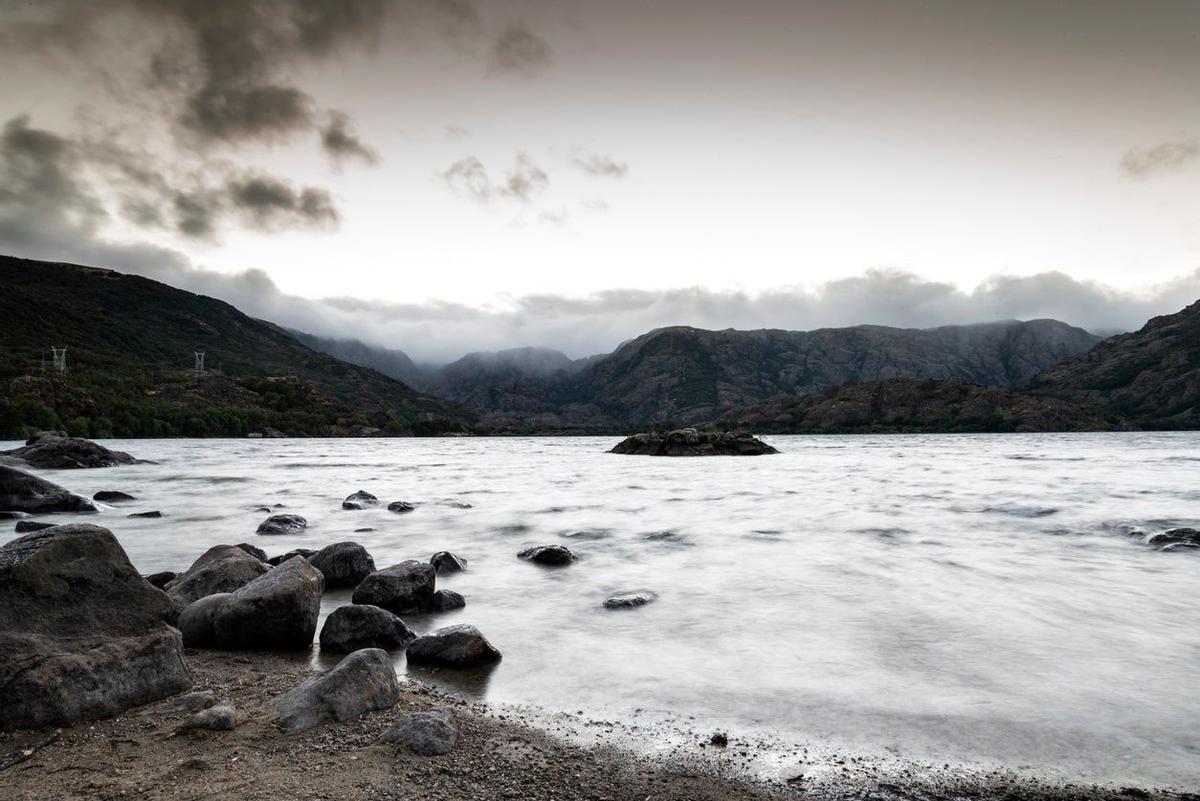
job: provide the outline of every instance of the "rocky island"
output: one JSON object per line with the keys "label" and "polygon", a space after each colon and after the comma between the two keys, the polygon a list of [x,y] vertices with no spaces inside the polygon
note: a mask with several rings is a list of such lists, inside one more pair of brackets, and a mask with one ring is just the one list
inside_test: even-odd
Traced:
{"label": "rocky island", "polygon": [[748,434],[733,432],[714,432],[700,431],[694,428],[686,428],[663,433],[654,432],[634,434],[619,443],[609,452],[619,454],[661,456],[752,456],[778,453],[777,449]]}

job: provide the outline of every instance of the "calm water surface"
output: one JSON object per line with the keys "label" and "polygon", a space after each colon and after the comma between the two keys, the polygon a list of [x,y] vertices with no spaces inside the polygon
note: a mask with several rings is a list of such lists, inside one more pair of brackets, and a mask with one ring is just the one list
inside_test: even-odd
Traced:
{"label": "calm water surface", "polygon": [[[175,440],[106,442],[159,464],[84,471],[36,471],[80,493],[119,488],[140,500],[89,518],[113,529],[141,571],[182,570],[211,544],[251,541],[271,554],[351,539],[366,545],[380,567],[446,549],[469,558],[470,571],[438,582],[467,596],[466,610],[409,621],[418,631],[452,623],[475,623],[504,653],[504,661],[487,676],[472,676],[459,688],[490,701],[604,715],[694,716],[700,730],[760,731],[778,739],[973,764],[998,762],[1051,775],[1195,788],[1200,780],[1200,552],[1152,551],[1127,532],[1200,524],[1200,434],[1146,434],[769,438],[783,454],[759,458],[665,459],[608,455],[614,438],[301,440]],[[256,537],[257,505],[280,503],[311,522],[303,537]],[[419,504],[412,514],[340,510],[340,500],[356,489]],[[544,569],[516,559],[521,547],[565,543],[581,558],[566,569]],[[658,602],[634,611],[604,611],[605,597],[639,588],[658,592]],[[128,511],[161,509],[162,520],[126,519]],[[326,594],[325,612],[350,599],[341,592]]]}

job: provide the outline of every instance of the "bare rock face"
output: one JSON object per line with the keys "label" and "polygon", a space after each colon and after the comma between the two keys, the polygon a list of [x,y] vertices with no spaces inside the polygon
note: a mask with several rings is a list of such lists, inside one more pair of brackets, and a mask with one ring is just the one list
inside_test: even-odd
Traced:
{"label": "bare rock face", "polygon": [[320,573],[304,559],[291,559],[231,593],[208,596],[187,607],[180,616],[179,622],[186,644],[229,650],[248,649],[281,650],[310,647],[316,630],[324,581]]}
{"label": "bare rock face", "polygon": [[702,432],[692,428],[686,428],[665,433],[640,433],[627,438],[612,449],[610,453],[661,456],[711,456],[732,455],[739,456],[773,454],[778,452],[775,448],[750,435],[727,432]]}
{"label": "bare rock face", "polygon": [[277,724],[286,734],[297,734],[327,722],[352,720],[370,711],[385,709],[396,704],[401,694],[395,671],[387,653],[380,649],[369,648],[353,652],[327,673],[308,679],[280,697],[276,703]]}
{"label": "bare rock face", "polygon": [[435,590],[436,572],[431,564],[414,560],[408,560],[375,572],[364,578],[354,591],[352,599],[355,604],[367,604],[377,606],[397,614],[407,614],[426,611],[432,602]]}
{"label": "bare rock face", "polygon": [[4,465],[0,465],[0,509],[33,514],[56,512],[97,512],[98,509],[93,502],[70,492],[62,487],[17,469]]}
{"label": "bare rock face", "polygon": [[472,625],[457,625],[439,629],[431,633],[419,637],[408,646],[407,655],[409,662],[415,664],[429,664],[442,667],[467,668],[499,662],[502,654]]}
{"label": "bare rock face", "polygon": [[25,446],[5,452],[4,455],[22,460],[31,466],[42,469],[74,469],[108,467],[134,463],[138,461],[127,453],[111,450],[83,438],[62,436],[62,432],[40,432],[28,440]]}
{"label": "bare rock face", "polygon": [[340,542],[329,545],[307,558],[309,562],[323,574],[327,587],[354,587],[376,570],[375,561],[363,546],[354,542]]}
{"label": "bare rock face", "polygon": [[0,548],[0,728],[34,728],[116,715],[128,709],[179,693],[192,685],[192,677],[184,661],[181,635],[165,621],[173,614],[170,599],[139,576],[112,533],[96,525],[62,525],[16,538]]}
{"label": "bare rock face", "polygon": [[271,567],[238,546],[220,545],[211,548],[198,558],[187,571],[167,583],[164,589],[180,609],[202,598],[213,594],[233,592],[269,571]]}
{"label": "bare rock face", "polygon": [[375,606],[363,604],[355,604],[339,607],[327,617],[320,634],[321,650],[346,653],[366,648],[394,649],[406,646],[416,638],[416,634],[397,616],[386,610]]}

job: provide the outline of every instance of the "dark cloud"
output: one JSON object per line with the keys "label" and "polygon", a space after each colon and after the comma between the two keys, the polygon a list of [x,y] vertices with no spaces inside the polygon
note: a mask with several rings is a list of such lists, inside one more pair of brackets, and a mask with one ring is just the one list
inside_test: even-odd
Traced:
{"label": "dark cloud", "polygon": [[375,164],[379,159],[378,154],[360,140],[354,131],[350,119],[344,112],[330,112],[328,122],[320,131],[322,145],[328,155],[338,164],[349,158],[357,158],[368,164]]}
{"label": "dark cloud", "polygon": [[573,160],[574,165],[593,176],[625,177],[629,169],[626,163],[617,161],[606,155],[598,154],[577,155]]}
{"label": "dark cloud", "polygon": [[1168,172],[1179,169],[1200,158],[1200,139],[1183,139],[1163,143],[1147,148],[1135,148],[1126,152],[1121,160],[1121,169],[1127,175],[1140,178],[1157,173]]}
{"label": "dark cloud", "polygon": [[232,207],[242,214],[251,226],[265,230],[276,230],[284,228],[337,225],[338,214],[327,191],[310,187],[299,189],[282,180],[263,174],[240,177],[230,181],[225,188]]}
{"label": "dark cloud", "polygon": [[548,43],[521,23],[511,23],[493,43],[490,55],[490,67],[493,72],[504,73],[535,73],[548,67],[553,60],[553,50]]}
{"label": "dark cloud", "polygon": [[477,157],[467,157],[455,162],[440,175],[450,188],[460,196],[478,203],[486,204],[496,197],[516,199],[525,202],[548,187],[550,180],[548,174],[524,153],[516,155],[513,168],[507,173],[503,182],[497,185],[493,182],[484,164]]}

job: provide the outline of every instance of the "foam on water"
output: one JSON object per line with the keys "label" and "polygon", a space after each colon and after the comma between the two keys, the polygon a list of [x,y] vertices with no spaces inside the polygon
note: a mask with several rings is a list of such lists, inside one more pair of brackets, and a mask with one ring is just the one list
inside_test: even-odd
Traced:
{"label": "foam on water", "polygon": [[[1168,553],[1148,549],[1134,533],[1200,523],[1197,434],[1123,434],[770,438],[780,455],[750,458],[666,459],[609,455],[614,438],[120,441],[104,443],[158,463],[99,470],[35,471],[82,494],[117,488],[139,498],[87,519],[111,527],[141,571],[181,570],[211,544],[250,541],[272,554],[352,539],[369,548],[379,566],[448,549],[469,559],[470,571],[438,580],[468,598],[465,610],[409,621],[418,630],[454,623],[475,623],[505,654],[490,674],[465,676],[458,689],[491,701],[617,717],[686,718],[701,728],[761,733],[765,742],[822,743],[920,759],[1003,764],[1066,777],[1190,788],[1200,785],[1200,551]],[[260,505],[308,517],[310,528],[301,536],[259,537]],[[546,569],[515,558],[523,546],[566,543],[581,559],[567,568]],[[633,610],[604,610],[606,597],[636,590],[656,592],[656,602]],[[344,512],[340,500],[359,488],[379,496],[380,508]],[[392,499],[418,504],[409,515],[385,511]],[[329,592],[324,611],[349,601],[348,591]],[[162,510],[160,520],[125,518],[130,511]]]}

